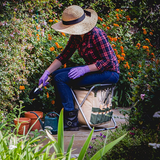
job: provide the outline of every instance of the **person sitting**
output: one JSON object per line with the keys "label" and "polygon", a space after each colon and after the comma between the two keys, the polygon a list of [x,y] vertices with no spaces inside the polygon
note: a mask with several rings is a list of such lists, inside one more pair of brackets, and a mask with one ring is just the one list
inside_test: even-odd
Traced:
{"label": "person sitting", "polygon": [[[73,5],[66,8],[63,12],[61,21],[51,26],[54,30],[65,33],[70,35],[69,40],[64,50],[62,51],[45,71],[42,76],[39,80],[39,85],[43,83],[43,87],[49,83],[45,82],[50,74],[52,78],[52,83],[54,86],[56,97],[56,106],[60,107],[61,105],[64,109],[64,130],[79,130],[78,124],[78,120],[77,116],[78,112],[74,107],[74,103],[73,96],[71,91],[71,87],[79,87],[92,85],[100,83],[117,83],[119,79],[119,73],[120,73],[118,61],[113,49],[110,44],[107,37],[106,33],[102,30],[96,26],[98,18],[97,14],[94,10],[90,9],[86,9],[84,10],[80,7],[76,5]],[[79,55],[83,58],[87,65],[82,66],[57,69],[62,65],[66,63],[74,53],[77,48]]]}

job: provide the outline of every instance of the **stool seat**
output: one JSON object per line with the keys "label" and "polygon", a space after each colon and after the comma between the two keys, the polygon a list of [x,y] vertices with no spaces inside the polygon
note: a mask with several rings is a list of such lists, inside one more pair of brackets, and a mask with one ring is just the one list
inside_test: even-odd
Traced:
{"label": "stool seat", "polygon": [[115,84],[95,84],[91,86],[79,87],[72,88],[71,91],[75,100],[75,107],[79,109],[78,118],[79,122],[86,125],[91,129],[96,126],[98,126],[102,124],[104,124],[112,120],[114,124],[114,127],[110,127],[108,128],[104,127],[100,129],[96,129],[93,131],[99,131],[111,129],[115,129],[117,126],[114,117],[112,116],[113,112],[111,110],[112,104],[112,100],[115,87]]}

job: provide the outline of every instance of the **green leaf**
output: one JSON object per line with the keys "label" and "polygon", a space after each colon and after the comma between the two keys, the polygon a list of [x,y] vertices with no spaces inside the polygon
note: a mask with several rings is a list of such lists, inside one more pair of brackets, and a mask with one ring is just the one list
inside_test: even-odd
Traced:
{"label": "green leaf", "polygon": [[74,139],[74,135],[73,135],[69,144],[66,155],[66,160],[70,160],[71,156],[71,151]]}
{"label": "green leaf", "polygon": [[107,145],[103,148],[101,149],[97,152],[96,153],[94,156],[92,156],[90,160],[96,160],[94,159],[98,160],[112,148],[119,142],[128,134],[126,132],[126,134],[120,137]]}
{"label": "green leaf", "polygon": [[58,152],[64,154],[64,133],[63,120],[63,108],[60,113],[58,125],[58,145],[60,149],[60,152]]}
{"label": "green leaf", "polygon": [[82,148],[78,157],[78,160],[82,160],[84,158],[86,151],[88,148],[90,141],[92,137],[93,131],[94,133],[94,128],[93,128],[86,141]]}

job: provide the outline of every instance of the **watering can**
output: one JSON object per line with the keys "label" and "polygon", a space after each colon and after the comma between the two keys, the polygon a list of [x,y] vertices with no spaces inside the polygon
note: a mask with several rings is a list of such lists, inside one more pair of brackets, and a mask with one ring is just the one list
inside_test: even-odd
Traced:
{"label": "watering can", "polygon": [[[44,121],[44,123],[42,122],[40,118],[36,113],[31,111],[30,113],[32,113],[36,115],[37,117],[38,119],[39,117],[39,121],[41,125],[43,130],[45,129],[49,129],[52,135],[53,134],[57,134],[58,122],[58,120],[59,114],[58,114],[55,112],[50,112],[46,114]],[[56,116],[52,116],[51,118],[50,114],[52,114],[52,113],[58,115]]]}

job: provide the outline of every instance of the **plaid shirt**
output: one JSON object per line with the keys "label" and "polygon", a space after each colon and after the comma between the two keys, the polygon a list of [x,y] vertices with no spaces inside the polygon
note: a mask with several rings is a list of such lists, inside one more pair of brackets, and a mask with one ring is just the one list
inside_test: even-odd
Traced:
{"label": "plaid shirt", "polygon": [[94,27],[91,31],[84,35],[83,42],[80,36],[74,35],[70,36],[70,38],[64,50],[63,51],[57,58],[63,64],[65,64],[70,57],[72,56],[76,49],[78,49],[78,52],[80,56],[84,59],[87,65],[91,64],[95,64],[98,69],[103,72],[104,71],[114,71],[118,73],[120,73],[119,66],[116,55],[115,55],[114,51],[109,42],[106,34],[104,31],[96,27]]}

